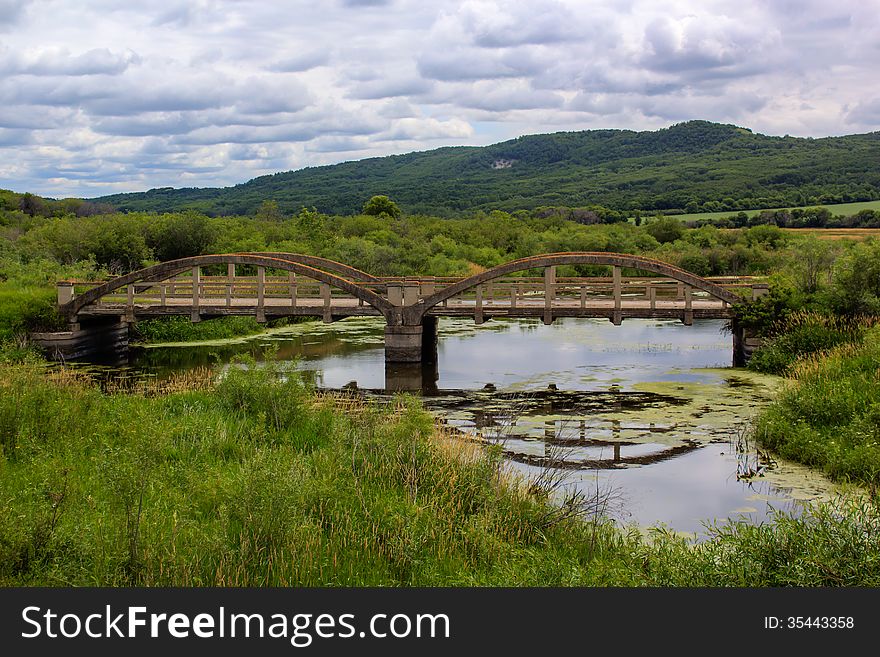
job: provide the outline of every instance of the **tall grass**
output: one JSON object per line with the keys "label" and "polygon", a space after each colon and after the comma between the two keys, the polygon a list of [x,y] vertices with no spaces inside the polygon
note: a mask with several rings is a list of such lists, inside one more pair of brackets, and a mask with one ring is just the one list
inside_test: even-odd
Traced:
{"label": "tall grass", "polygon": [[789,370],[794,381],[781,392],[776,400],[759,415],[756,424],[756,436],[759,441],[784,457],[821,468],[833,478],[871,485],[880,484],[880,326],[866,330],[862,344],[845,344],[829,351],[799,359]]}
{"label": "tall grass", "polygon": [[771,374],[786,375],[799,358],[832,349],[840,345],[860,343],[868,329],[880,323],[880,318],[861,316],[857,317],[826,314],[808,311],[799,311],[789,315],[771,329],[771,333],[765,344],[752,355],[748,365],[749,369]]}
{"label": "tall grass", "polygon": [[279,362],[256,366],[251,361],[215,379],[205,376],[183,379],[168,391],[152,389],[104,393],[83,375],[64,370],[50,372],[32,365],[0,366],[0,585],[275,586],[655,585],[880,584],[880,563],[865,556],[878,553],[875,509],[784,519],[771,527],[750,528],[735,523],[715,532],[715,537],[695,547],[676,536],[659,534],[652,543],[599,517],[587,519],[569,513],[548,512],[550,501],[505,477],[498,452],[478,448],[439,431],[414,400],[402,397],[386,407],[337,396],[317,396],[307,382]]}

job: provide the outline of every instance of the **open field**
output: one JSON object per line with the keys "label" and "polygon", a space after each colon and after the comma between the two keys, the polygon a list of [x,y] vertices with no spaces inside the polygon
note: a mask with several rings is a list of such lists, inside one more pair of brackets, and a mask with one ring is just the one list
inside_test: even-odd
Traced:
{"label": "open field", "polygon": [[[880,211],[880,200],[873,201],[837,204],[824,204],[805,206],[800,207],[819,207],[826,208],[836,215],[849,216],[858,213],[859,211],[867,209]],[[675,217],[683,221],[695,221],[714,220],[723,218],[738,214],[739,211],[723,211],[721,212],[713,212],[695,213],[675,215]],[[749,210],[742,211],[750,217],[754,216],[765,210],[777,210],[786,209],[790,210],[795,208],[795,206],[785,208],[772,208]]]}
{"label": "open field", "polygon": [[848,239],[863,240],[872,237],[880,237],[880,228],[783,228],[783,230],[792,234],[803,235],[816,235],[819,239],[828,240],[835,240]]}

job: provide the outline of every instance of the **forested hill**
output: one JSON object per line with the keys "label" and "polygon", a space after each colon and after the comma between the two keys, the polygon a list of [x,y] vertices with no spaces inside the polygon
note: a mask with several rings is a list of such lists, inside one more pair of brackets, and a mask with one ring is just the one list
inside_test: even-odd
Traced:
{"label": "forested hill", "polygon": [[485,147],[450,147],[267,175],[230,188],[161,188],[142,193],[120,194],[94,199],[122,210],[170,211],[191,208],[210,214],[252,214],[263,201],[276,201],[283,212],[295,212],[306,206],[329,214],[355,214],[372,195],[387,194],[409,213],[453,215],[469,211],[499,209],[508,211],[546,206],[578,206],[600,205],[619,210],[643,210],[718,211],[880,199],[880,132],[819,139],[765,136],[734,126],[695,120],[655,131],[599,130],[526,136]]}

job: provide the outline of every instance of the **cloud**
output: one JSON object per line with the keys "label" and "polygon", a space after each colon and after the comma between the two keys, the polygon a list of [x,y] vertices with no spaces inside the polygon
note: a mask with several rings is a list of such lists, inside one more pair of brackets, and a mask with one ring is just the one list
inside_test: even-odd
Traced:
{"label": "cloud", "polygon": [[373,7],[386,6],[392,4],[393,0],[342,0],[342,5],[346,7],[358,8],[359,7]]}
{"label": "cloud", "polygon": [[432,81],[413,76],[399,79],[387,78],[374,79],[358,83],[352,86],[347,94],[351,98],[367,100],[393,98],[403,96],[410,96],[423,94],[431,90],[433,86]]}
{"label": "cloud", "polygon": [[395,121],[390,130],[378,136],[377,140],[381,141],[402,140],[412,140],[419,141],[452,138],[459,139],[473,136],[473,128],[465,121],[454,119],[443,121],[432,118],[403,118]]}
{"label": "cloud", "polygon": [[0,0],[0,30],[7,28],[17,23],[22,16],[26,7],[30,4],[30,0]]}
{"label": "cloud", "polygon": [[73,55],[66,49],[47,49],[26,51],[22,53],[13,52],[7,49],[0,56],[0,72],[7,76],[18,75],[55,76],[120,75],[133,64],[139,63],[140,59],[136,53],[130,51],[115,53],[106,48],[96,48],[78,55]]}
{"label": "cloud", "polygon": [[880,96],[857,102],[855,106],[847,110],[844,118],[847,124],[866,125],[875,125],[877,130],[880,130]]}
{"label": "cloud", "polygon": [[304,72],[320,66],[326,65],[330,60],[330,53],[326,51],[318,51],[316,50],[297,53],[274,62],[267,67],[269,71],[282,72]]}
{"label": "cloud", "polygon": [[690,117],[729,122],[772,134],[826,135],[880,129],[879,73],[880,15],[874,2],[806,0],[711,0],[701,3],[682,0],[453,0],[442,2],[347,0],[325,3],[298,3],[294,10],[267,0],[160,0],[147,4],[94,0],[49,3],[38,13],[27,0],[0,0],[0,187],[60,196],[163,186],[233,184],[276,170],[447,145],[492,143],[527,133],[594,128],[656,129]]}
{"label": "cloud", "polygon": [[511,51],[494,51],[475,48],[463,48],[455,50],[431,50],[418,59],[418,70],[425,78],[442,81],[472,81],[516,77],[524,77],[540,73],[546,62],[534,52],[523,49]]}

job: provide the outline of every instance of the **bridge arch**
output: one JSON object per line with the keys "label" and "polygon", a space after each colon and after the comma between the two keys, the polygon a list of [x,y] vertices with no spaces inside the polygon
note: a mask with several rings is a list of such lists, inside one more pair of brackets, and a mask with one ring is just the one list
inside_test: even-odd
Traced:
{"label": "bridge arch", "polygon": [[435,306],[460,293],[476,286],[513,273],[530,269],[564,265],[600,265],[630,268],[659,274],[694,287],[730,304],[741,300],[737,295],[699,276],[665,262],[641,256],[606,252],[564,252],[533,256],[505,263],[456,282],[423,299],[417,306],[412,306],[405,309],[409,314],[405,318],[406,323],[419,323],[422,317]]}
{"label": "bridge arch", "polygon": [[[60,312],[73,321],[79,311],[107,294],[133,283],[142,282],[157,283],[194,267],[201,266],[229,264],[258,266],[289,271],[324,283],[346,292],[372,306],[387,318],[391,317],[398,309],[382,296],[346,278],[297,261],[297,254],[277,254],[236,253],[196,256],[165,262],[120,276],[87,291],[59,308]],[[317,265],[322,265],[329,269],[338,265],[337,269],[348,270],[375,279],[368,274],[333,261],[310,256],[309,259]]]}
{"label": "bridge arch", "polygon": [[299,254],[286,252],[246,252],[245,255],[264,256],[290,261],[296,263],[302,264],[322,270],[338,274],[350,280],[365,282],[380,282],[379,278],[349,265],[325,258],[303,254]]}

